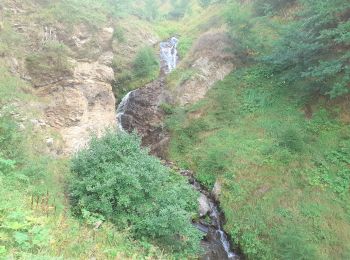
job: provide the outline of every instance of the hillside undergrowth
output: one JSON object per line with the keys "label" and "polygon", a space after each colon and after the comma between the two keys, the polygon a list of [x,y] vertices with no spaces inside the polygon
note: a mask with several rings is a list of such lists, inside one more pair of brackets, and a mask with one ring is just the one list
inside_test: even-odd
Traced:
{"label": "hillside undergrowth", "polygon": [[168,126],[172,132],[172,140],[170,150],[171,158],[183,166],[194,170],[198,180],[211,189],[216,181],[222,184],[223,190],[220,199],[227,221],[225,227],[234,241],[250,259],[346,259],[349,255],[350,229],[348,204],[350,183],[349,161],[350,155],[350,130],[348,124],[340,120],[340,115],[347,112],[336,106],[329,106],[326,101],[313,103],[314,116],[310,119],[303,113],[300,93],[291,90],[272,76],[270,69],[263,66],[255,66],[237,71],[215,86],[203,101],[185,109],[178,109],[168,120]]}

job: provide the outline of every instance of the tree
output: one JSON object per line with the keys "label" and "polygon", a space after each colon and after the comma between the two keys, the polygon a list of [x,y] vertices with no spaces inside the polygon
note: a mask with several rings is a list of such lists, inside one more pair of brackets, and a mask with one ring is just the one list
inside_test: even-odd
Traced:
{"label": "tree", "polygon": [[78,153],[72,162],[73,177],[70,186],[71,201],[76,214],[81,215],[87,212],[96,216],[103,216],[103,218],[111,221],[121,228],[127,227],[132,230],[135,238],[147,238],[155,241],[162,245],[172,249],[192,252],[196,252],[200,243],[201,235],[191,224],[191,216],[195,212],[198,194],[190,187],[182,177],[172,172],[167,168],[156,158],[149,155],[147,150],[140,148],[141,140],[135,134],[117,133],[110,131],[101,139],[93,138],[88,148]]}
{"label": "tree", "polygon": [[272,14],[279,11],[284,8],[289,6],[295,3],[297,1],[295,0],[256,0],[254,3],[253,7],[257,15],[265,15]]}
{"label": "tree", "polygon": [[147,77],[151,75],[153,71],[159,67],[158,59],[157,58],[152,48],[150,47],[145,47],[141,49],[140,49],[137,54],[133,63],[133,66],[135,73],[136,76],[141,78],[142,77]]}
{"label": "tree", "polygon": [[326,94],[333,98],[345,94],[349,92],[350,72],[350,22],[349,18],[350,10],[350,2],[346,0],[302,0],[303,8],[299,15],[299,19],[286,26],[281,32],[281,38],[275,42],[272,53],[263,59],[274,68],[275,72],[285,73],[287,79],[291,82],[298,80],[304,80],[309,82],[308,85],[311,91]]}

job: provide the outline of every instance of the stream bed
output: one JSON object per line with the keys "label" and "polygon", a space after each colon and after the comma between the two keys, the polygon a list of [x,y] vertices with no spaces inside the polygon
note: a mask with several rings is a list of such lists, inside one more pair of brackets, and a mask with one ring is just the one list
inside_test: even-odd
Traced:
{"label": "stream bed", "polygon": [[[156,143],[156,147],[163,146],[170,139],[162,127],[153,127],[164,119],[164,115],[160,106],[167,97],[164,87],[164,82],[165,76],[175,69],[178,61],[177,48],[179,40],[173,37],[168,40],[160,43],[160,61],[161,67],[159,79],[158,79],[142,88],[137,89],[130,92],[123,98],[117,109],[118,130],[130,132],[137,130],[142,137],[144,145],[150,146]],[[205,260],[222,260],[239,259],[239,256],[233,252],[229,239],[223,228],[224,215],[220,210],[218,203],[212,194],[195,179],[193,172],[186,170],[180,170],[172,162],[163,161],[165,165],[172,168],[188,179],[190,185],[200,193],[199,203],[200,207],[204,207],[206,212],[200,212],[200,218],[192,224],[203,232],[204,238],[201,243],[205,253],[199,258]],[[151,149],[151,152],[161,158],[162,156],[158,154]]]}

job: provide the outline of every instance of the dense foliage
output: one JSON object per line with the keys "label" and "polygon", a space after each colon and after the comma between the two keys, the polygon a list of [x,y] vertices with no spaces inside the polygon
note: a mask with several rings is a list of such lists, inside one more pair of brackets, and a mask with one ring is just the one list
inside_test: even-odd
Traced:
{"label": "dense foliage", "polygon": [[273,53],[264,59],[272,64],[276,72],[286,72],[285,78],[289,81],[293,81],[302,79],[306,80],[311,91],[323,94],[327,94],[332,98],[349,93],[350,71],[350,2],[346,0],[335,0],[330,1],[318,0],[306,0],[302,2],[302,9],[297,20],[283,28],[281,32],[281,38],[274,44]]}
{"label": "dense foliage", "polygon": [[133,66],[135,75],[140,78],[143,77],[149,77],[154,71],[154,70],[159,68],[159,65],[158,60],[155,54],[153,49],[150,47],[145,47],[141,49],[140,49],[137,54],[134,61]]}
{"label": "dense foliage", "polygon": [[322,108],[323,104],[315,104],[313,118],[306,118],[300,107],[301,94],[293,89],[287,88],[278,77],[273,77],[268,67],[255,64],[249,68],[238,70],[212,88],[204,100],[186,108],[173,110],[168,120],[167,124],[172,133],[172,138],[170,150],[171,158],[183,167],[193,169],[199,181],[211,189],[216,181],[222,184],[222,192],[220,200],[227,222],[224,228],[231,236],[234,243],[238,244],[248,259],[348,259],[350,255],[350,239],[348,235],[350,231],[349,213],[350,185],[350,131],[349,124],[345,117],[348,113],[349,106],[334,106],[327,109]]}
{"label": "dense foliage", "polygon": [[[259,10],[254,13],[249,5],[231,4],[230,10],[227,14],[227,19],[230,26],[230,32],[236,46],[236,51],[267,63],[273,69],[274,73],[282,75],[287,83],[311,94],[327,95],[333,98],[349,93],[350,71],[350,40],[349,36],[350,20],[349,22],[350,4],[347,0],[326,1],[320,0],[301,0],[297,2],[299,8],[287,23],[280,23],[267,17],[258,17],[262,15],[276,15],[276,11],[288,9],[294,1],[284,1],[273,0],[265,2],[259,1],[254,2],[254,8]],[[305,84],[293,84],[297,81],[303,80]],[[264,25],[268,24],[271,29]]]}
{"label": "dense foliage", "polygon": [[257,15],[265,15],[274,14],[284,8],[288,7],[296,2],[298,0],[255,0],[254,5],[253,3],[253,8]]}
{"label": "dense foliage", "polygon": [[74,158],[72,166],[73,178],[70,186],[72,202],[76,213],[83,215],[92,215],[96,217],[110,220],[120,227],[129,227],[133,232],[135,237],[140,239],[146,237],[174,250],[180,250],[191,253],[197,252],[201,235],[191,224],[191,214],[196,211],[196,194],[183,178],[178,176],[162,165],[158,159],[148,155],[148,151],[140,148],[140,139],[134,135],[120,134],[109,132],[101,139],[94,138],[91,142],[89,148],[82,151]]}

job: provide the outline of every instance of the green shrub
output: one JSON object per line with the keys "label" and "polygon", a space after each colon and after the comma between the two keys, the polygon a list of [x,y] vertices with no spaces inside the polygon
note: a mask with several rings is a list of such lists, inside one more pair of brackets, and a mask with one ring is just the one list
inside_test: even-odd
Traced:
{"label": "green shrub", "polygon": [[166,103],[162,103],[160,106],[160,107],[166,115],[170,115],[174,113],[174,107],[170,104]]}
{"label": "green shrub", "polygon": [[216,177],[223,174],[227,171],[226,164],[226,160],[227,156],[225,152],[221,150],[217,150],[212,148],[213,149],[208,149],[205,160],[197,160],[199,161],[198,166],[198,180],[203,184],[208,187],[212,188],[213,187],[215,183]]}
{"label": "green shrub", "polygon": [[271,54],[263,58],[278,73],[282,73],[287,82],[300,82],[302,79],[308,82],[307,90],[313,95],[317,94],[328,95],[333,98],[349,93],[349,83],[350,76],[349,59],[350,51],[349,53],[350,39],[349,34],[350,22],[348,16],[350,5],[349,1],[345,0],[323,1],[325,0],[305,0],[297,15],[297,19],[280,28],[280,37],[275,40]]}
{"label": "green shrub", "polygon": [[170,13],[169,11],[168,17],[169,19],[173,19],[176,20],[181,18],[184,17],[185,14],[189,7],[190,2],[186,0],[171,0],[171,4],[173,8],[173,9]]}
{"label": "green shrub", "polygon": [[280,143],[279,141],[280,146],[285,147],[291,151],[294,152],[298,152],[302,151],[303,147],[303,142],[301,137],[299,133],[294,129],[288,129],[282,133],[280,137]]}
{"label": "green shrub", "polygon": [[244,62],[249,58],[249,54],[257,50],[261,51],[263,43],[258,37],[258,34],[254,33],[254,28],[257,24],[255,17],[253,15],[252,10],[248,7],[244,7],[235,2],[233,2],[228,9],[225,14],[227,22],[229,26],[229,34],[235,44],[234,49],[235,54],[239,56]]}
{"label": "green shrub", "polygon": [[299,228],[296,224],[294,228],[285,228],[285,230],[281,230],[277,237],[275,239],[277,246],[276,250],[278,253],[279,259],[293,259],[297,260],[310,259],[317,259],[316,247],[312,243],[312,241],[308,241],[309,234]]}
{"label": "green shrub", "polygon": [[191,216],[196,209],[196,199],[198,195],[186,182],[182,177],[171,172],[168,168],[164,167],[158,159],[148,155],[148,151],[140,148],[141,140],[134,134],[116,133],[109,131],[104,137],[91,139],[90,147],[78,153],[72,162],[73,177],[70,186],[71,201],[76,214],[80,215],[87,211],[96,216],[100,215],[116,224],[120,228],[127,227],[132,230],[135,238],[147,238],[173,250],[181,250],[182,252],[193,253],[197,252],[201,236],[197,230],[190,224]]}
{"label": "green shrub", "polygon": [[[20,147],[22,139],[20,135],[19,135],[17,131],[18,131],[16,123],[14,122],[8,114],[3,114],[5,115],[0,115],[0,148],[1,146],[0,153],[0,158],[3,157],[6,159],[15,160],[17,160],[20,152]],[[7,113],[3,111],[2,113]]]}
{"label": "green shrub", "polygon": [[126,40],[125,36],[125,32],[124,32],[123,28],[119,27],[117,27],[114,31],[113,37],[118,40],[119,43],[124,43]]}
{"label": "green shrub", "polygon": [[284,8],[296,2],[296,0],[256,0],[253,7],[255,12],[259,15],[265,15],[272,14],[279,11]]}
{"label": "green shrub", "polygon": [[145,47],[141,49],[140,49],[137,54],[133,63],[134,72],[136,76],[140,78],[143,77],[147,77],[151,76],[154,71],[159,68],[159,63],[157,58],[152,48],[150,47]]}

